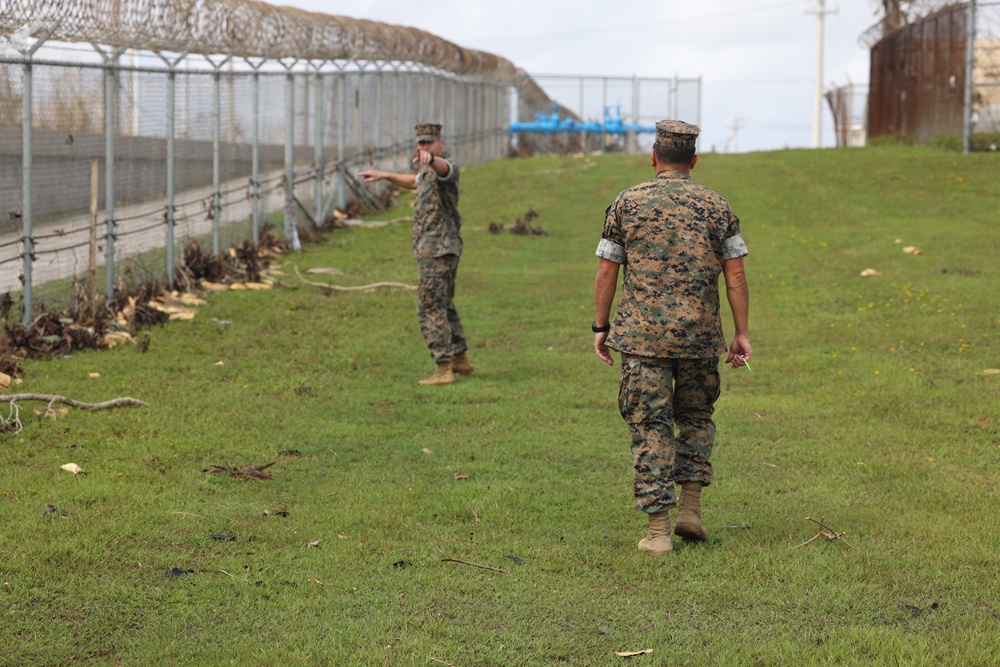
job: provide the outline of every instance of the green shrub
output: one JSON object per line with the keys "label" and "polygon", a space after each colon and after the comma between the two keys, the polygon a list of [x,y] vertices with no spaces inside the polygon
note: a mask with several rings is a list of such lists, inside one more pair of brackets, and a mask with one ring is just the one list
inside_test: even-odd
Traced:
{"label": "green shrub", "polygon": [[879,136],[869,137],[867,141],[867,145],[872,146],[911,146],[915,144],[912,139],[903,135],[881,135]]}
{"label": "green shrub", "polygon": [[943,134],[932,137],[925,142],[925,146],[953,151],[963,151],[963,139],[959,136]]}

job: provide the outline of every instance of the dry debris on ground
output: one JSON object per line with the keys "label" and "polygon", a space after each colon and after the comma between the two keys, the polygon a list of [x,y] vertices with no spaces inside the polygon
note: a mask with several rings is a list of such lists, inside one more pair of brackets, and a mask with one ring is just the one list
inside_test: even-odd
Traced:
{"label": "dry debris on ground", "polygon": [[[508,231],[513,234],[526,236],[529,235],[547,235],[548,233],[536,225],[532,225],[532,221],[537,218],[539,214],[534,209],[530,209],[521,216],[517,218],[514,224]],[[502,232],[505,228],[503,224],[498,223],[491,221],[488,226],[490,233],[495,234]]]}

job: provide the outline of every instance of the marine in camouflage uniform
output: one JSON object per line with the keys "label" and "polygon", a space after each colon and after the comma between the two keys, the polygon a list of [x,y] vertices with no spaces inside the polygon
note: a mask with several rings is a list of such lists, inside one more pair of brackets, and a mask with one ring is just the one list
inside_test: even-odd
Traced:
{"label": "marine in camouflage uniform", "polygon": [[[637,507],[650,515],[650,531],[638,548],[658,556],[670,551],[668,511],[678,505],[674,484],[682,485],[681,511],[674,532],[688,538],[708,538],[700,519],[700,490],[713,482],[711,455],[716,431],[712,416],[720,390],[719,355],[727,351],[720,318],[719,275],[724,275],[737,330],[726,361],[739,368],[752,353],[748,337],[748,292],[741,259],[747,254],[738,218],[723,197],[691,180],[690,172],[697,160],[695,145],[700,128],[680,121],[660,121],[652,155],[655,178],[621,193],[608,208],[597,254],[601,259],[595,288],[595,351],[606,363],[613,363],[608,347],[621,352],[620,412],[630,428],[634,469],[634,499]],[[620,267],[624,267],[621,298],[612,326],[609,317]]]}
{"label": "marine in camouflage uniform", "polygon": [[421,330],[436,366],[435,374],[419,383],[430,385],[453,384],[455,373],[469,375],[473,369],[466,355],[468,347],[460,318],[454,304],[455,285],[463,244],[461,233],[462,218],[458,210],[459,192],[459,166],[445,153],[440,124],[421,124],[416,126],[417,138],[417,154],[413,161],[416,168],[415,174],[395,174],[373,171],[360,172],[364,182],[386,179],[401,187],[415,190],[413,234],[413,253],[418,265],[419,274],[417,315]]}

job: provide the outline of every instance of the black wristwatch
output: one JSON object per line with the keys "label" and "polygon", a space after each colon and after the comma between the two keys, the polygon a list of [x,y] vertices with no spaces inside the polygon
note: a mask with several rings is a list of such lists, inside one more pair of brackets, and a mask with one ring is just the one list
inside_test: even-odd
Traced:
{"label": "black wristwatch", "polygon": [[595,333],[606,333],[611,330],[611,326],[610,322],[602,327],[597,326],[596,322],[592,322],[592,331]]}

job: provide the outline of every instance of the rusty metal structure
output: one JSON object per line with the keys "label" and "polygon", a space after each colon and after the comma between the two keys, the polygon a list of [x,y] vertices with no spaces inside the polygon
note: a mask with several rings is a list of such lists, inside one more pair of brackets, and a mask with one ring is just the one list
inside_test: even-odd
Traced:
{"label": "rusty metal structure", "polygon": [[966,75],[966,56],[969,31],[967,10],[964,5],[944,8],[927,17],[898,29],[881,39],[872,49],[868,126],[869,136],[902,135],[920,143],[938,135],[949,134],[960,135],[963,128],[964,86]]}
{"label": "rusty metal structure", "polygon": [[[997,87],[1000,83],[1000,2],[977,2],[978,14],[970,13],[970,3],[944,0],[915,0],[907,3],[889,2],[891,12],[884,21],[871,27],[860,39],[872,49],[866,130],[868,137],[900,136],[922,143],[939,135],[962,137],[973,132],[998,131],[989,123],[999,102]],[[834,111],[843,110],[844,100],[836,90],[828,98]],[[838,140],[847,132],[838,125]]]}

